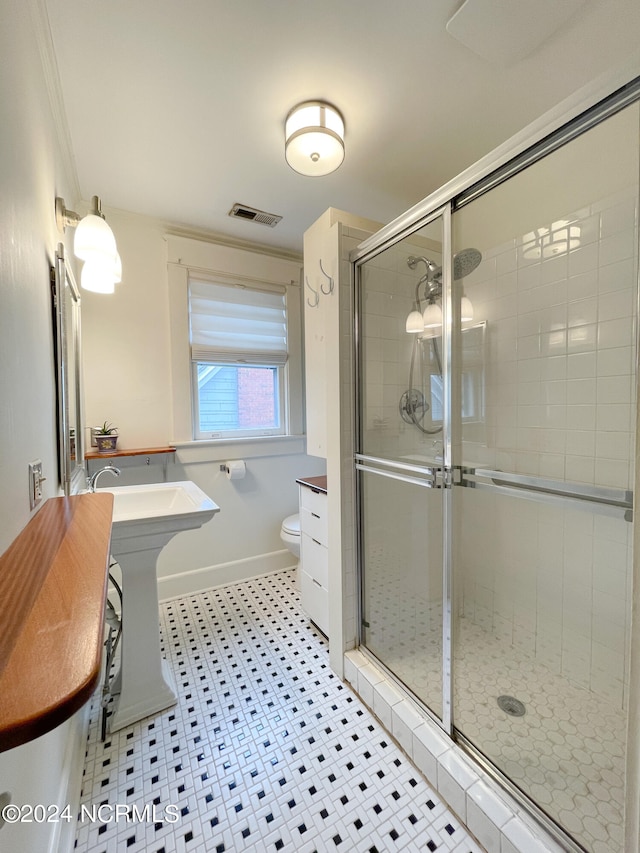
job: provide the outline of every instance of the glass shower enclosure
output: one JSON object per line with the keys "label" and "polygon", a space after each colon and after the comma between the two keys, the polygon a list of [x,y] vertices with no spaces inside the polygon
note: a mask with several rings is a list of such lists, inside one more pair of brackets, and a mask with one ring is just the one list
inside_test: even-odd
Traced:
{"label": "glass shower enclosure", "polygon": [[429,337],[406,332],[407,319],[412,311],[421,318],[427,279],[434,276],[430,266],[442,270],[443,216],[437,216],[416,233],[365,264],[361,272],[361,294],[359,331],[361,344],[360,399],[360,452],[356,466],[360,470],[361,557],[366,570],[362,576],[362,637],[365,646],[416,694],[433,715],[442,721],[444,713],[442,682],[443,637],[443,541],[444,491],[433,488],[436,470],[443,453],[443,362],[442,337]]}
{"label": "glass shower enclosure", "polygon": [[636,101],[498,180],[460,195],[357,264],[358,415],[356,456],[359,538],[361,647],[410,692],[425,712],[574,851],[622,853],[631,622],[634,458],[637,370],[639,106]]}

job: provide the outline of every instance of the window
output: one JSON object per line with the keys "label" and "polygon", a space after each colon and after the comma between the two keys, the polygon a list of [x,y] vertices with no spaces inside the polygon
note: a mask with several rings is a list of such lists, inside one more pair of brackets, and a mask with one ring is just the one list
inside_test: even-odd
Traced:
{"label": "window", "polygon": [[[485,390],[484,357],[486,324],[484,321],[475,325],[462,329],[462,362],[460,374],[461,407],[462,422],[466,424],[484,423],[484,396]],[[444,385],[442,375],[442,337],[424,337],[423,342],[423,354],[427,375],[428,391],[429,389],[427,423],[431,427],[442,425],[444,406]]]}
{"label": "window", "polygon": [[284,415],[285,366],[287,361],[287,320],[285,288],[255,286],[217,283],[189,278],[189,318],[194,416],[194,438],[201,439],[283,434],[285,430]]}

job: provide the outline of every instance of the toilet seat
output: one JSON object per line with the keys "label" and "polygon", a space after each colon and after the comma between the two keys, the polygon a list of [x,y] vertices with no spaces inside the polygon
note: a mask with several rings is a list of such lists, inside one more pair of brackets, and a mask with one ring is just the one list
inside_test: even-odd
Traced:
{"label": "toilet seat", "polygon": [[293,536],[300,536],[300,518],[299,514],[294,514],[285,518],[282,523],[282,531]]}

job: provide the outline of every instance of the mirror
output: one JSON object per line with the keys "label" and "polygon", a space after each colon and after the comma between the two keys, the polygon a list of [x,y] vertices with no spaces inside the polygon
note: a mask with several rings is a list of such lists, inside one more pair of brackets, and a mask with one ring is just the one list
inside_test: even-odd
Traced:
{"label": "mirror", "polygon": [[80,294],[71,269],[66,263],[64,245],[60,242],[56,255],[56,262],[52,272],[53,300],[55,324],[55,351],[56,365],[59,460],[59,475],[61,487],[65,495],[75,494],[86,488],[82,419],[80,325]]}

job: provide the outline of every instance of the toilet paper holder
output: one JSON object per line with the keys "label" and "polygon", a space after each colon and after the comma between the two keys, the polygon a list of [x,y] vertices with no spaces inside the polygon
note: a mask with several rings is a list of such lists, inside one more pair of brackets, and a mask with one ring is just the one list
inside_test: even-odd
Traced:
{"label": "toilet paper holder", "polygon": [[236,460],[234,461],[229,461],[220,464],[220,471],[225,473],[228,479],[233,480],[244,479],[246,472],[246,467],[243,460]]}

